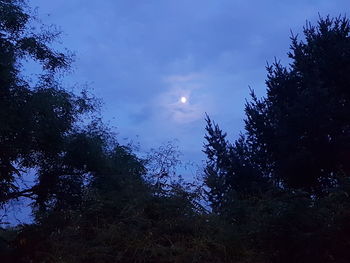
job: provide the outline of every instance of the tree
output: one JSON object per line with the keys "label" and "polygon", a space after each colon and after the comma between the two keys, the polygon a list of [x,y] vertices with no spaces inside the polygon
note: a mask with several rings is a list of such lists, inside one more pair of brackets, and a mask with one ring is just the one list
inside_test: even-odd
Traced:
{"label": "tree", "polygon": [[267,97],[259,101],[253,94],[253,100],[246,107],[247,118],[246,123],[249,144],[266,157],[259,162],[262,172],[273,177],[276,183],[282,182],[285,187],[300,188],[315,194],[326,193],[333,187],[337,185],[339,176],[350,176],[350,93],[348,88],[350,84],[350,27],[348,18],[340,18],[332,19],[328,17],[324,19],[321,17],[316,27],[309,24],[304,28],[305,40],[299,41],[297,36],[292,36],[291,52],[288,54],[292,61],[289,68],[282,66],[278,61],[267,67],[268,72],[267,87]]}
{"label": "tree", "polygon": [[204,152],[208,157],[205,169],[205,185],[209,188],[208,197],[214,212],[221,214],[223,213],[232,215],[231,211],[237,200],[246,199],[250,197],[256,197],[266,190],[269,184],[267,178],[263,177],[259,170],[255,165],[251,157],[249,146],[242,135],[233,145],[226,140],[226,134],[207,116],[207,124],[206,128],[207,134],[205,138],[207,142],[204,147]]}
{"label": "tree", "polygon": [[[317,26],[307,25],[304,30],[305,40],[299,41],[297,36],[292,36],[291,52],[288,54],[292,61],[289,67],[282,66],[277,60],[273,65],[267,67],[268,77],[266,81],[267,89],[267,98],[258,99],[252,90],[251,95],[252,100],[246,104],[245,139],[240,139],[235,143],[242,145],[243,149],[247,149],[243,156],[250,161],[252,166],[262,177],[267,178],[277,186],[302,189],[317,195],[329,192],[331,188],[336,186],[340,177],[349,176],[350,170],[350,162],[349,158],[350,148],[350,94],[347,88],[350,84],[350,31],[349,20],[345,18],[327,19],[320,18]],[[235,148],[224,140],[224,136],[218,128],[213,129],[209,127],[207,140],[215,140],[216,136],[221,143],[216,146],[226,151],[224,155],[218,152],[213,155],[206,147],[206,152],[210,161],[215,156],[220,160],[219,155],[230,156]],[[231,159],[220,165],[228,166],[235,162]]]}
{"label": "tree", "polygon": [[[254,260],[264,262],[346,262],[349,257],[349,243],[344,241],[350,232],[348,206],[349,208],[350,154],[350,92],[350,21],[346,18],[328,18],[320,18],[316,27],[308,23],[304,30],[305,39],[300,41],[296,35],[291,37],[292,43],[289,55],[292,61],[289,67],[282,66],[278,61],[267,67],[267,96],[260,99],[251,91],[251,101],[246,103],[245,133],[233,144],[227,141],[225,133],[208,118],[205,151],[207,155],[206,184],[209,189],[208,195],[214,211],[229,224],[227,232],[232,231],[244,246],[254,253]],[[261,194],[244,194],[247,187],[253,185],[257,180]]]}
{"label": "tree", "polygon": [[[93,111],[96,105],[94,101],[84,91],[80,96],[61,88],[59,76],[68,69],[72,60],[70,55],[52,49],[51,44],[59,37],[59,32],[43,27],[37,30],[32,26],[38,24],[35,17],[31,15],[23,0],[0,0],[0,120],[1,124],[0,129],[0,207],[9,201],[21,197],[30,197],[40,201],[56,194],[49,192],[58,186],[63,178],[73,178],[73,173],[68,173],[60,163],[63,159],[69,139],[78,127],[78,122],[84,114]],[[40,65],[41,71],[35,81],[24,75],[24,65],[27,60]],[[37,179],[35,185],[25,187],[20,181],[31,175],[29,171],[34,169]]]}

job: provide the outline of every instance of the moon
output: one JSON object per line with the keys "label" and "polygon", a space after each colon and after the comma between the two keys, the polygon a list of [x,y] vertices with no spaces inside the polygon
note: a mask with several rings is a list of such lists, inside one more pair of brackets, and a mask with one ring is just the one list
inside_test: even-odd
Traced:
{"label": "moon", "polygon": [[181,103],[185,104],[187,102],[187,98],[183,96],[182,96],[180,100],[181,102]]}

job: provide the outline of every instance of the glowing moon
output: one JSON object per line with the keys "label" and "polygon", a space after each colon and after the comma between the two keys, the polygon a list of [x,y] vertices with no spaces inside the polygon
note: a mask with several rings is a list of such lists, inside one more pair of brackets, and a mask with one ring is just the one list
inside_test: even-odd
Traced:
{"label": "glowing moon", "polygon": [[182,96],[180,100],[182,104],[183,103],[186,103],[187,102],[187,98],[183,96]]}

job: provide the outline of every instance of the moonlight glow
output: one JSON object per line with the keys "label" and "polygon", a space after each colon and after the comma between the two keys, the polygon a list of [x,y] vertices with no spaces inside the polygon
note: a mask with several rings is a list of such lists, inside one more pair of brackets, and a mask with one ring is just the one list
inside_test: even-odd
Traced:
{"label": "moonlight glow", "polygon": [[186,103],[187,102],[187,98],[183,96],[182,98],[181,96],[181,100],[180,98],[181,103]]}

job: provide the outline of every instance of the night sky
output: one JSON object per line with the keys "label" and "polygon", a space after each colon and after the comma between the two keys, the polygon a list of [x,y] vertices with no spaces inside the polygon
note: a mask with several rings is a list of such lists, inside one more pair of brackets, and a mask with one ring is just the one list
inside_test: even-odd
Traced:
{"label": "night sky", "polygon": [[[43,23],[57,25],[63,32],[61,39],[62,45],[76,54],[73,73],[66,78],[67,85],[86,84],[92,89],[94,94],[104,101],[103,112],[104,120],[115,126],[121,143],[127,138],[140,142],[143,151],[158,146],[169,140],[177,139],[185,161],[190,160],[199,163],[203,158],[202,149],[205,123],[204,118],[205,111],[228,132],[229,138],[236,138],[243,126],[245,98],[249,98],[249,86],[255,90],[259,96],[264,95],[267,62],[273,62],[275,57],[288,64],[287,54],[290,43],[290,31],[300,33],[307,20],[315,22],[320,14],[324,16],[328,14],[332,16],[349,13],[350,0],[342,0],[252,1],[244,0],[122,0],[31,0],[32,8],[38,7],[37,11]],[[181,96],[187,97],[187,103],[181,103]]]}

